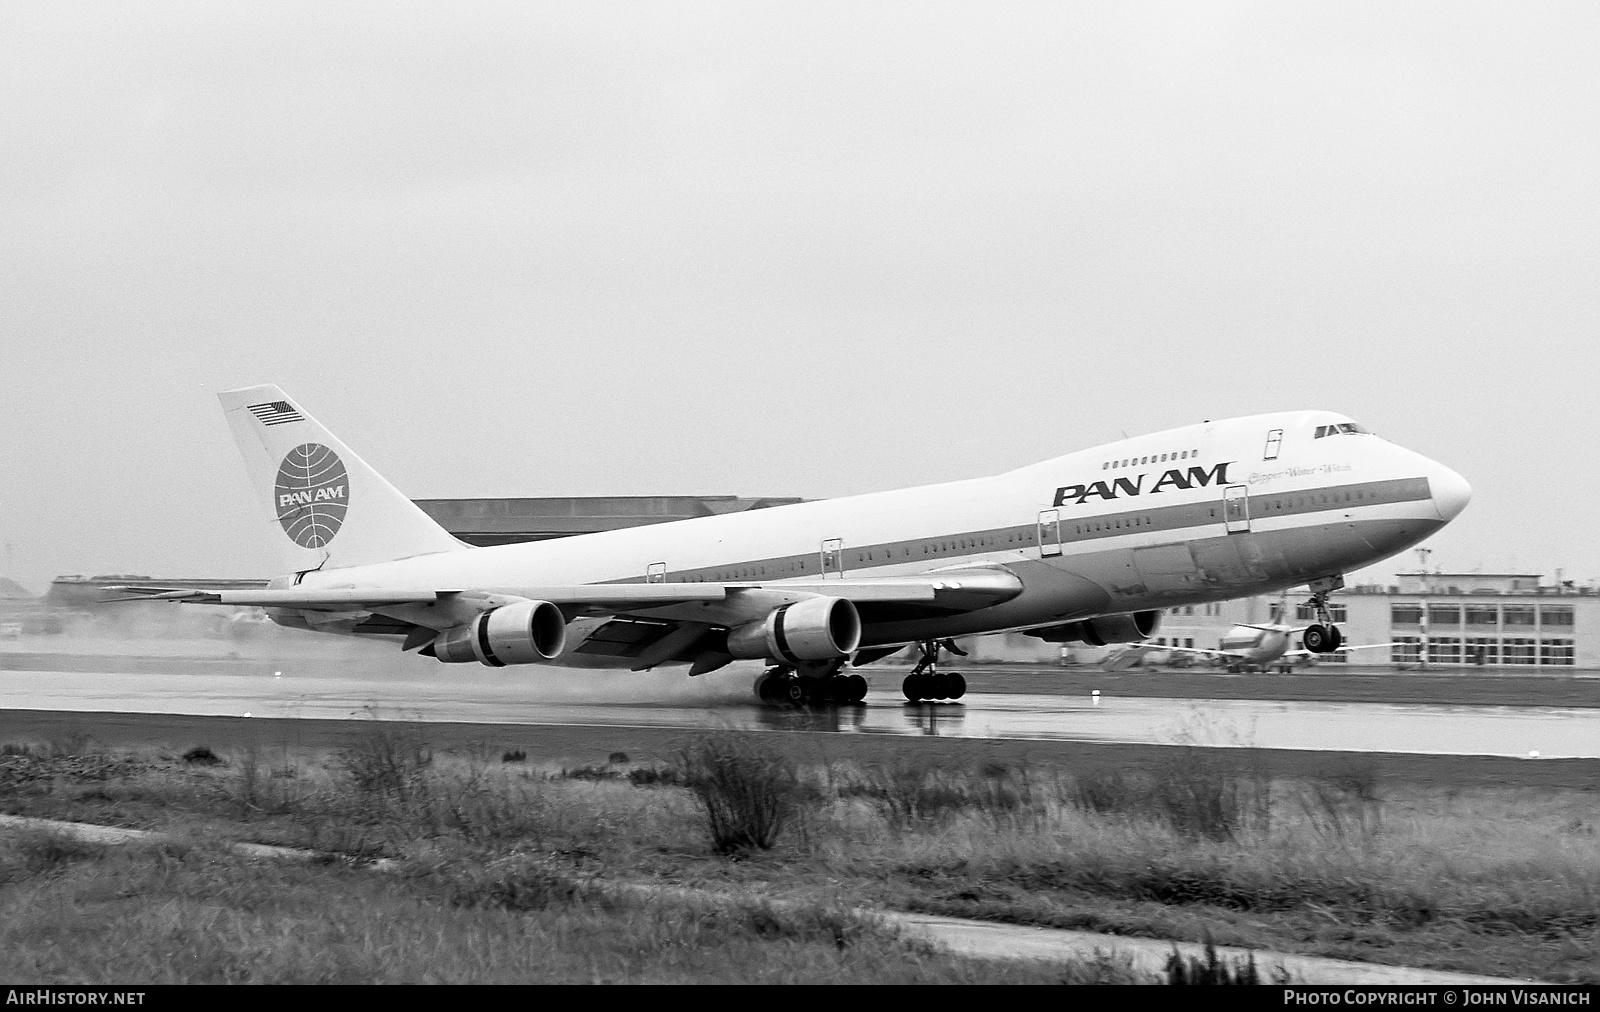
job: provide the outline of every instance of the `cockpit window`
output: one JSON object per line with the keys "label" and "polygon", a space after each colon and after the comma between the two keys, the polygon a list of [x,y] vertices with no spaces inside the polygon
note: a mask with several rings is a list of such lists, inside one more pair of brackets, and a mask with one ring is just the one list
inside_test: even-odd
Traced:
{"label": "cockpit window", "polygon": [[1348,434],[1370,434],[1370,430],[1358,423],[1347,422],[1320,426],[1316,428],[1314,437],[1319,439],[1328,436]]}

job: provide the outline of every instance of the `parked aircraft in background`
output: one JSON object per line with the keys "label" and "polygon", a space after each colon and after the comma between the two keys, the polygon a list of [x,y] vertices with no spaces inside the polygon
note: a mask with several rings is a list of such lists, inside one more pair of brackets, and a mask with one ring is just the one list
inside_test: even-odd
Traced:
{"label": "parked aircraft in background", "polygon": [[859,702],[867,682],[853,670],[916,643],[922,658],[902,685],[909,700],[958,697],[965,681],[936,666],[951,637],[1021,630],[1050,642],[1137,643],[1156,633],[1164,609],[1308,585],[1317,620],[1303,632],[1304,649],[1321,654],[1340,645],[1326,605],[1346,571],[1373,564],[1422,541],[1460,513],[1471,497],[1467,481],[1444,465],[1378,437],[1342,415],[1309,409],[1210,422],[1125,439],[989,477],[529,543],[477,548],[459,543],[274,385],[223,392],[220,399],[270,523],[285,573],[262,590],[129,586],[129,596],[264,608],[281,626],[384,638],[447,663],[643,669],[681,663],[695,676],[742,658],[768,662],[756,690],[764,699]]}
{"label": "parked aircraft in background", "polygon": [[[1290,649],[1297,635],[1303,636],[1309,626],[1293,627],[1284,625],[1241,623],[1230,628],[1221,638],[1217,649],[1211,649],[1164,645],[1133,644],[1110,656],[1102,666],[1105,670],[1118,670],[1141,666],[1186,666],[1183,662],[1205,661],[1232,672],[1265,671],[1275,667],[1286,675],[1296,666],[1314,663],[1319,653],[1302,648]],[[1392,643],[1341,645],[1321,654],[1346,654],[1359,650],[1391,647]]]}

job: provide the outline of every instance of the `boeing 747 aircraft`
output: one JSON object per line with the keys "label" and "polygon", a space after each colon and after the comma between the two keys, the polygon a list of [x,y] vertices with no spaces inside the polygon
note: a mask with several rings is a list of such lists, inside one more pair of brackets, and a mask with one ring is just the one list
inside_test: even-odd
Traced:
{"label": "boeing 747 aircraft", "polygon": [[532,543],[475,548],[454,539],[274,385],[227,391],[219,397],[269,521],[285,574],[262,589],[127,588],[140,596],[187,602],[264,607],[280,626],[384,638],[447,663],[642,669],[682,663],[695,676],[742,658],[767,662],[756,691],[763,699],[847,703],[864,698],[867,681],[853,670],[915,643],[922,658],[903,684],[908,699],[955,698],[965,688],[961,676],[936,667],[951,637],[1024,630],[1049,642],[1132,643],[1156,634],[1163,609],[1308,585],[1318,620],[1303,633],[1304,648],[1320,654],[1340,645],[1326,605],[1345,573],[1399,553],[1439,530],[1467,506],[1471,488],[1454,470],[1379,437],[1343,415],[1312,409],[1208,422],[1122,440],[988,477]]}

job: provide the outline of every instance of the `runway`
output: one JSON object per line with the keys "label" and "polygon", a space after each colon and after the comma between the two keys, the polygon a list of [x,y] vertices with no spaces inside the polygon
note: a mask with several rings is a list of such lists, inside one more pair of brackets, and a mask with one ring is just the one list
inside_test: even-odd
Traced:
{"label": "runway", "polygon": [[907,704],[897,690],[898,672],[875,676],[873,690],[862,706],[810,711],[761,706],[749,701],[750,672],[687,681],[680,672],[593,675],[561,673],[525,675],[455,670],[425,678],[249,673],[129,673],[118,671],[6,670],[0,673],[0,708],[16,711],[164,714],[304,720],[384,719],[426,723],[673,729],[717,728],[980,740],[1213,746],[1251,749],[1561,758],[1600,758],[1600,708],[1474,706],[1101,696],[1098,705],[1084,696],[973,692],[957,703]]}

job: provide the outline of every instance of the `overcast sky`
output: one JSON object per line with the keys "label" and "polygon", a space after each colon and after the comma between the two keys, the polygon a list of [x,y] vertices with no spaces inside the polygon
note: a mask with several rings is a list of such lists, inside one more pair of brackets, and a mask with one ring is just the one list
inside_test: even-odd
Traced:
{"label": "overcast sky", "polygon": [[11,552],[0,570],[39,590],[58,572],[268,576],[274,563],[213,392],[274,381],[414,497],[692,493],[824,497],[986,474],[1119,437],[1229,415],[1297,407],[1337,409],[1467,475],[1475,501],[1433,544],[1436,567],[1600,577],[1595,431],[1600,295],[1600,5],[1582,3],[728,4],[76,4],[0,2],[0,536]]}

